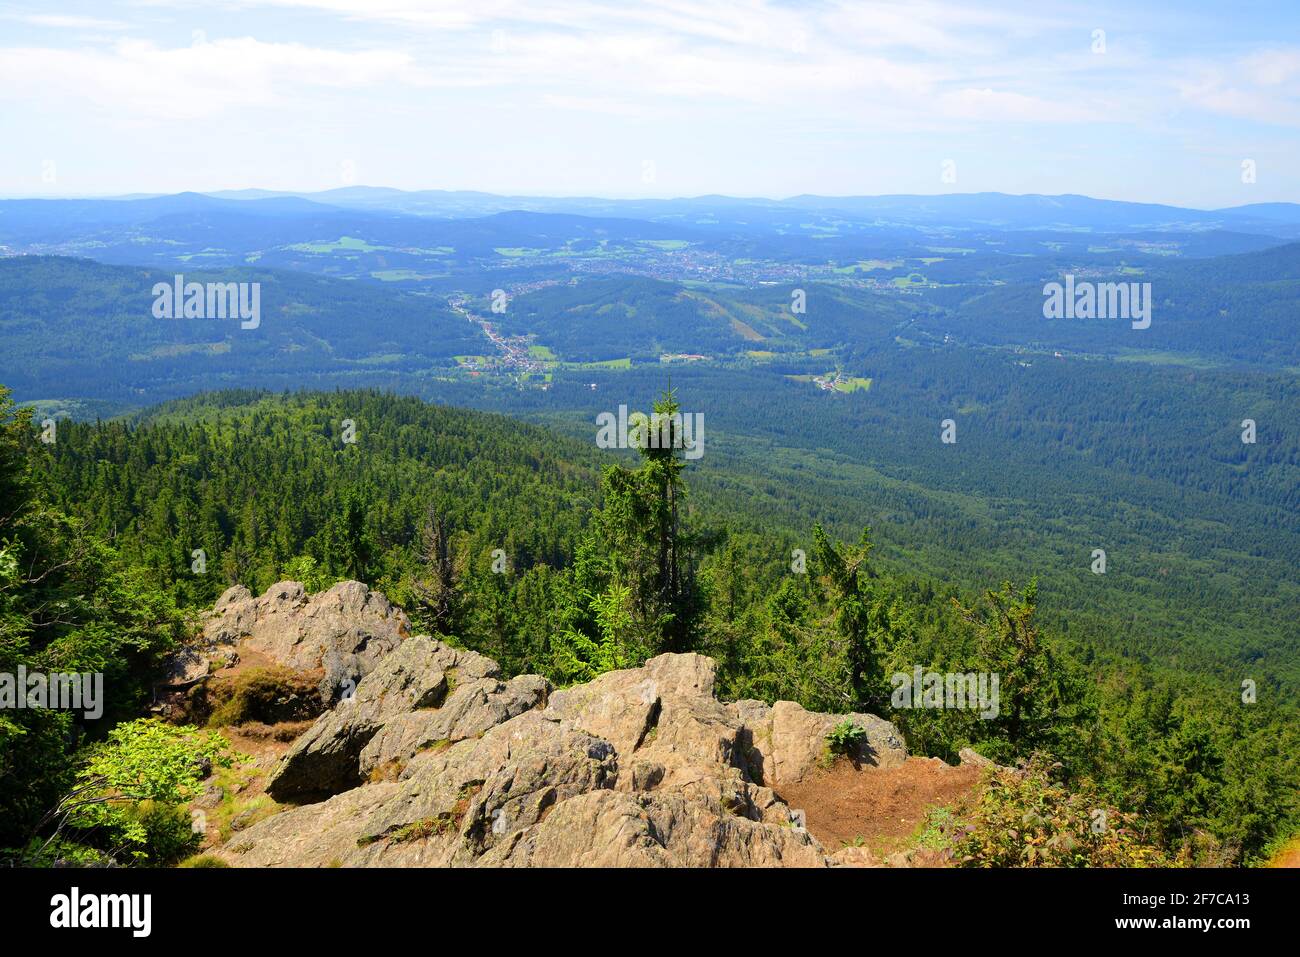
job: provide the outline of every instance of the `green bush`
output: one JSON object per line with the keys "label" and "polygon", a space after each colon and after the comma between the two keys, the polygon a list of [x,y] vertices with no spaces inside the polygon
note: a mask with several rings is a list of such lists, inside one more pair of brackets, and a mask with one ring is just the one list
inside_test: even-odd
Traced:
{"label": "green bush", "polygon": [[0,861],[5,866],[74,868],[81,867],[101,868],[114,866],[117,862],[106,851],[55,835],[51,840],[40,837],[33,838],[25,848],[0,853]]}
{"label": "green bush", "polygon": [[867,736],[865,729],[846,719],[833,727],[826,735],[827,746],[832,755],[838,754],[849,755],[855,755]]}
{"label": "green bush", "polygon": [[187,808],[183,805],[147,800],[124,808],[123,813],[126,818],[138,824],[144,835],[139,862],[150,866],[168,866],[193,853],[197,848],[200,836],[194,832],[191,817]]}
{"label": "green bush", "polygon": [[301,582],[309,594],[315,594],[326,590],[339,580],[334,576],[328,574],[312,556],[306,555],[300,555],[289,561],[286,565],[283,573],[288,580]]}
{"label": "green bush", "polygon": [[1163,850],[1149,840],[1138,818],[1107,806],[1090,786],[1082,783],[1070,791],[1056,777],[1061,766],[1037,756],[1021,769],[1000,768],[991,772],[978,806],[957,834],[954,857],[965,867],[1165,867],[1176,866]]}
{"label": "green bush", "polygon": [[79,790],[64,797],[58,817],[67,828],[61,836],[128,855],[136,864],[169,864],[193,851],[196,839],[185,804],[194,797],[213,766],[229,766],[232,762],[226,742],[214,732],[200,732],[191,727],[172,727],[152,718],[120,724],[108,734],[108,740],[90,748],[86,765],[78,771]]}

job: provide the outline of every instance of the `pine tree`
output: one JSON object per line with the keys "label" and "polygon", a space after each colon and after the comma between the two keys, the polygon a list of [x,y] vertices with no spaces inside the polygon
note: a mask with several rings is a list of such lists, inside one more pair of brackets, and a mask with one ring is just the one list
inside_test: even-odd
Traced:
{"label": "pine tree", "polygon": [[452,551],[447,520],[434,506],[430,504],[419,533],[420,576],[411,583],[411,606],[408,610],[412,618],[435,634],[447,636],[456,635],[460,630],[461,604],[457,589],[460,579]]}

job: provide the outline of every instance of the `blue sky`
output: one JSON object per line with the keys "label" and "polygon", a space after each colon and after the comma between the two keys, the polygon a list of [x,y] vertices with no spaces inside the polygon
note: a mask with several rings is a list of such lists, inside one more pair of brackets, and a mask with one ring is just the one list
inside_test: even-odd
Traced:
{"label": "blue sky", "polygon": [[[984,191],[1064,193],[1207,207],[1300,199],[1300,3],[774,2],[767,0],[622,0],[150,0],[36,3],[0,2],[0,194],[61,196],[254,187],[316,190],[351,184],[561,195],[641,196],[926,193]],[[1244,160],[1255,162],[1256,182],[1242,183]]]}

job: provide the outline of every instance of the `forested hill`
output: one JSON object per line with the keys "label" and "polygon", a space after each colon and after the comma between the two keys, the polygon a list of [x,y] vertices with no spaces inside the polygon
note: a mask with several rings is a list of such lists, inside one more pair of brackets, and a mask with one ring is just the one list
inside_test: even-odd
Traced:
{"label": "forested hill", "polygon": [[[107,400],[131,407],[185,395],[223,383],[244,387],[371,386],[392,384],[395,375],[419,376],[434,365],[454,365],[452,355],[480,350],[483,337],[440,298],[343,280],[258,268],[206,271],[186,268],[172,271],[104,265],[87,260],[32,256],[0,259],[0,334],[6,345],[0,356],[0,381],[22,397],[69,396]],[[255,328],[242,328],[239,319],[158,319],[153,314],[155,283],[172,284],[177,271],[189,282],[260,283],[260,321]]]}
{"label": "forested hill", "polygon": [[[591,505],[599,472],[595,449],[545,429],[487,413],[448,408],[370,392],[276,395],[234,390],[181,400],[139,414],[134,427],[120,420],[97,426],[63,423],[52,461],[60,504],[85,517],[96,534],[114,535],[127,556],[151,567],[186,603],[209,604],[232,581],[260,589],[284,577],[292,558],[310,554],[332,574],[390,585],[409,569],[410,545],[431,506],[456,528],[472,531],[476,544],[505,549],[522,568],[537,563],[564,564]],[[211,575],[190,575],[192,550],[203,548]]]}
{"label": "forested hill", "polygon": [[791,289],[783,284],[752,289],[711,287],[691,288],[678,283],[619,275],[575,284],[557,284],[520,296],[500,322],[505,332],[533,334],[562,358],[580,361],[601,361],[626,357],[656,361],[663,352],[742,356],[759,349],[762,356],[807,349],[827,351],[848,341],[860,346],[886,341],[922,311],[912,304],[872,292],[821,283],[804,283],[800,290],[815,307],[809,312],[791,312]]}
{"label": "forested hill", "polygon": [[[875,561],[869,534],[845,541],[732,508],[690,507],[694,464],[670,453],[611,453],[511,419],[369,392],[325,394],[219,393],[173,403],[143,415],[136,423],[60,424],[57,442],[44,446],[21,419],[5,428],[0,480],[25,467],[37,496],[19,517],[35,564],[30,583],[6,599],[5,615],[26,638],[2,651],[8,665],[121,656],[139,683],[116,679],[109,711],[120,717],[147,702],[148,661],[169,646],[158,624],[175,621],[168,608],[196,612],[236,581],[255,590],[289,577],[316,591],[347,577],[380,587],[408,611],[416,627],[494,657],[508,674],[539,673],[564,686],[671,651],[701,651],[719,662],[719,691],[728,698],[786,699],[826,711],[871,710],[897,723],[915,752],[950,758],[967,745],[1002,762],[1041,753],[1061,762],[1067,780],[1143,817],[1143,840],[1193,862],[1226,863],[1253,859],[1295,826],[1298,776],[1295,710],[1261,682],[1258,700],[1245,705],[1237,676],[1183,673],[1084,658],[1037,623],[1037,587],[1024,579],[981,595],[896,574]],[[917,711],[893,707],[888,676],[915,668],[1001,673],[1004,705],[992,721],[963,710]],[[64,523],[63,541],[82,543],[46,577],[40,535],[51,523]],[[47,752],[68,747],[65,731],[33,728]],[[29,814],[62,782],[50,779],[23,806]],[[55,620],[42,609],[75,593],[82,596]],[[19,789],[40,762],[11,780]]]}
{"label": "forested hill", "polygon": [[[899,395],[902,423],[881,417],[881,401],[834,406],[780,386],[748,393],[717,387],[682,369],[683,399],[705,416],[708,454],[692,466],[691,507],[710,523],[769,532],[751,558],[778,575],[793,547],[807,548],[814,521],[845,539],[872,525],[878,560],[915,578],[973,592],[1006,579],[1041,578],[1045,619],[1076,643],[1100,653],[1238,680],[1245,674],[1294,702],[1297,693],[1292,592],[1284,579],[1292,522],[1281,485],[1268,507],[1182,490],[1180,517],[1153,518],[1148,481],[1121,483],[1078,460],[1064,476],[1048,461],[1025,464],[1022,438],[1038,419],[1050,430],[1075,399],[1063,385],[1038,394],[1059,397],[1059,412],[1007,415],[1022,441],[996,444],[989,433],[966,445],[956,474],[939,452],[914,441],[942,411],[925,409],[921,396]],[[360,578],[397,595],[412,558],[409,545],[431,504],[473,539],[476,556],[501,547],[518,567],[562,564],[571,556],[602,465],[632,456],[594,448],[592,416],[558,418],[562,433],[493,415],[367,392],[326,394],[226,392],[169,403],[138,415],[134,432],[122,421],[96,427],[63,421],[52,455],[66,505],[154,567],[189,601],[210,603],[229,579],[262,588],[284,576],[288,561],[307,553],[338,576]],[[347,507],[369,543],[364,563],[340,555],[340,522]],[[1165,467],[1178,467],[1197,435],[1156,434]],[[746,434],[746,422],[764,417],[792,431],[779,447]],[[648,408],[663,377],[645,376],[628,392],[631,407]],[[1105,542],[1113,567],[1105,577],[1090,573],[1087,549]],[[869,469],[849,457],[852,442],[873,447],[888,461]],[[186,572],[197,547],[220,574],[197,579]],[[1111,498],[1108,523],[1088,518],[1090,496]],[[1107,417],[1099,417],[1090,459],[1104,454]],[[1251,600],[1215,613],[1211,606],[1231,590]],[[1253,528],[1250,549],[1225,537],[1224,529]],[[971,491],[990,488],[1000,525]],[[1253,470],[1255,495],[1268,491],[1266,463]],[[594,410],[610,403],[597,393],[587,401]],[[354,424],[355,442],[343,441],[346,421]]]}
{"label": "forested hill", "polygon": [[[817,404],[813,395],[715,389],[685,370],[678,373],[692,412],[704,410],[708,455],[692,465],[690,507],[710,526],[764,531],[748,558],[779,578],[794,547],[806,548],[815,521],[844,539],[871,525],[877,561],[913,579],[971,593],[1006,579],[1043,582],[1043,618],[1075,645],[1111,660],[1144,661],[1234,684],[1247,676],[1291,704],[1297,700],[1293,590],[1284,573],[1294,522],[1283,486],[1268,507],[1181,491],[1181,516],[1153,520],[1139,483],[1095,478],[1086,494],[1068,488],[1090,479],[1083,462],[1059,476],[1047,461],[1025,468],[1016,443],[969,442],[956,475],[936,451],[913,472],[906,470],[930,417],[917,396],[902,426],[879,417],[879,401],[865,411]],[[327,573],[370,582],[399,597],[416,558],[413,543],[431,505],[466,536],[480,562],[500,547],[516,568],[571,562],[602,466],[634,456],[594,448],[592,417],[555,419],[562,432],[492,415],[373,392],[267,394],[235,390],[176,401],[139,414],[134,428],[117,421],[98,426],[63,422],[51,455],[63,504],[159,574],[185,603],[210,604],[231,580],[260,589],[284,577],[292,559],[308,555]],[[744,433],[746,419],[767,414],[803,430],[777,449]],[[839,444],[880,445],[897,433],[888,463],[871,468],[856,464]],[[1081,530],[1080,502],[1093,495],[1111,500],[1109,523]],[[1005,524],[990,523],[970,488],[992,488]],[[650,408],[658,377],[644,377],[628,397],[631,407]],[[1087,547],[1104,541],[1112,567],[1105,576],[1090,572]],[[212,575],[189,575],[191,552],[202,547]],[[1009,428],[1043,419],[1048,429],[1060,415],[1011,415]],[[1249,547],[1225,537],[1225,529],[1254,528]],[[1268,491],[1267,468],[1255,468],[1255,495]],[[1063,411],[1072,397],[1060,389],[1039,394],[1060,396]],[[1250,600],[1222,606],[1231,591]],[[1095,459],[1105,447],[1100,441],[1088,444]],[[1049,511],[1041,499],[1064,503]]]}

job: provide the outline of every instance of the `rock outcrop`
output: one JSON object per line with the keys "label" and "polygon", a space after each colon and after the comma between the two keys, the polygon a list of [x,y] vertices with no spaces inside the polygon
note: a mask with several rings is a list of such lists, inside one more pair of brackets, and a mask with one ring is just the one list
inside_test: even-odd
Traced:
{"label": "rock outcrop", "polygon": [[[661,655],[639,668],[608,673],[587,684],[556,691],[544,678],[526,675],[503,681],[494,661],[429,638],[413,637],[385,657],[295,743],[273,775],[268,791],[279,800],[311,801],[252,824],[216,853],[240,866],[859,866],[878,863],[866,852],[828,854],[773,789],[810,771],[823,755],[825,731],[846,717],[810,713],[791,703],[719,702],[714,695],[715,663],[696,654]],[[893,725],[869,714],[851,716],[866,732],[857,760],[888,766],[907,757],[901,736]]]}
{"label": "rock outcrop", "polygon": [[420,752],[480,736],[495,725],[544,703],[552,686],[539,676],[520,676],[509,681],[500,681],[498,664],[472,651],[460,650],[430,638],[419,636],[407,639],[331,711],[321,717],[290,749],[267,785],[268,794],[279,800],[334,793],[356,786],[371,776],[391,776]]}
{"label": "rock outcrop", "polygon": [[837,715],[809,712],[794,702],[779,701],[770,707],[759,701],[743,700],[728,706],[753,734],[751,747],[758,764],[754,769],[760,779],[778,785],[799,781],[825,758],[826,734],[838,724],[847,720],[867,732],[854,754],[848,756],[857,763],[883,767],[895,767],[908,757],[904,741],[894,724],[873,715],[861,713]]}
{"label": "rock outcrop", "polygon": [[272,585],[262,596],[254,598],[244,586],[231,587],[219,598],[198,639],[181,650],[174,660],[168,676],[170,685],[190,684],[208,674],[214,661],[235,660],[242,649],[249,649],[275,663],[302,672],[319,670],[321,699],[327,706],[345,696],[410,634],[410,623],[403,611],[391,604],[384,595],[357,581],[344,581],[321,593],[309,596],[301,583],[288,581]]}

